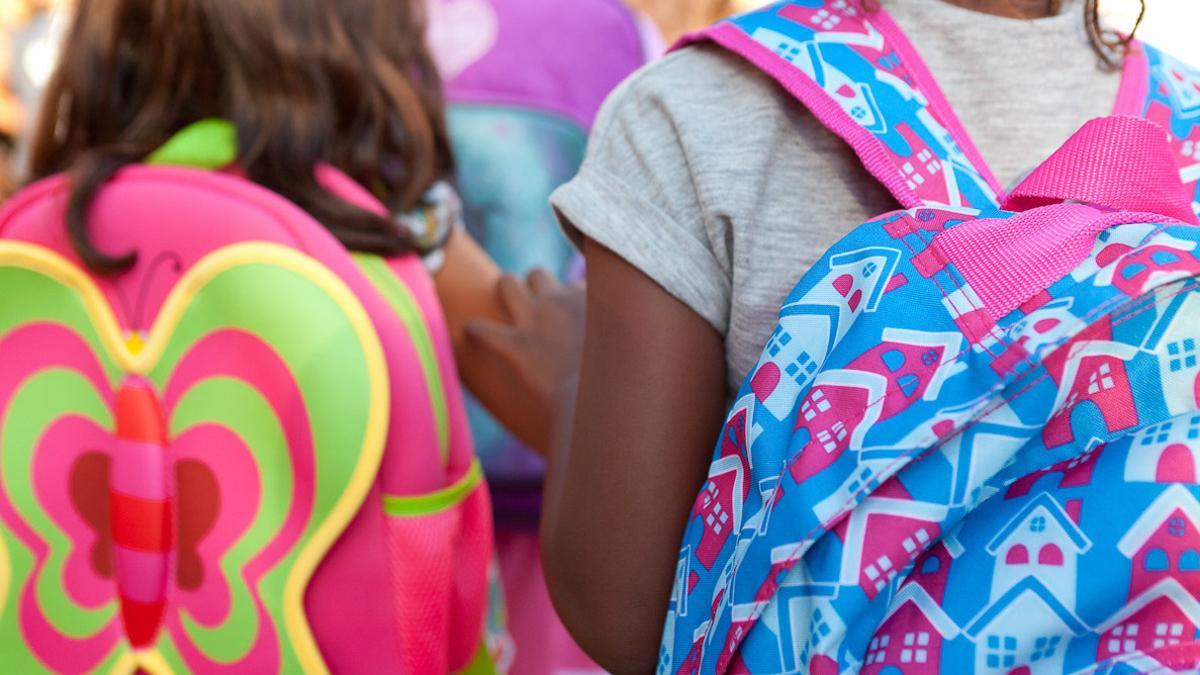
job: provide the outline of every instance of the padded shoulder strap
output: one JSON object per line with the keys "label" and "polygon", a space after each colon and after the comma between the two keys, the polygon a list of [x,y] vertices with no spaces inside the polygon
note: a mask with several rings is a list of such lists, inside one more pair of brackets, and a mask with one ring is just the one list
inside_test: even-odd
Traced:
{"label": "padded shoulder strap", "polygon": [[814,113],[821,122],[849,143],[870,173],[882,182],[905,208],[927,205],[982,208],[996,206],[1001,189],[918,54],[889,16],[881,9],[867,14],[846,0],[799,0],[779,2],[721,23],[684,40],[680,46],[707,39],[742,56],[776,80]]}
{"label": "padded shoulder strap", "polygon": [[1126,79],[1132,83],[1127,99],[1140,108],[1131,111],[1159,124],[1169,132],[1181,173],[1181,178],[1191,197],[1193,210],[1200,216],[1200,70],[1182,62],[1163,51],[1143,43],[1131,54],[1126,66]]}

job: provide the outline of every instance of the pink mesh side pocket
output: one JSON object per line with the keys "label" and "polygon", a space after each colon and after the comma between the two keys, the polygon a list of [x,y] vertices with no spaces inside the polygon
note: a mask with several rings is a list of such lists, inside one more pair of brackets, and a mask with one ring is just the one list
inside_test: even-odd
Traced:
{"label": "pink mesh side pocket", "polygon": [[485,485],[481,484],[458,506],[461,516],[455,555],[453,589],[454,596],[450,614],[449,661],[454,672],[467,666],[475,655],[483,639],[485,616],[488,608],[489,592],[489,569],[493,553],[492,515],[489,496]]}
{"label": "pink mesh side pocket", "polygon": [[468,471],[450,486],[439,492],[411,497],[385,496],[385,500],[387,545],[394,592],[393,599],[406,673],[455,673],[471,664],[484,640],[484,626],[489,597],[488,571],[493,549],[490,502],[478,463],[473,463]]}
{"label": "pink mesh side pocket", "polygon": [[462,517],[461,508],[420,515],[388,515],[386,524],[397,629],[405,672],[439,674],[450,672],[450,644],[452,608],[455,604],[456,588],[457,545]]}

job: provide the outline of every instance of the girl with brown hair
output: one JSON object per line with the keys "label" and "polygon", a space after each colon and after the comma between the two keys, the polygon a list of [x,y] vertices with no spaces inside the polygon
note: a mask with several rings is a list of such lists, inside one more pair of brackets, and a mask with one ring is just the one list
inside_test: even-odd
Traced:
{"label": "girl with brown hair", "polygon": [[[73,178],[67,216],[69,239],[82,260],[95,271],[116,274],[132,265],[137,252],[99,250],[88,237],[87,212],[104,184],[124,166],[140,163],[191,124],[214,119],[226,122],[237,146],[232,169],[303,208],[350,250],[384,255],[421,254],[432,272],[455,346],[462,344],[465,323],[473,316],[508,321],[501,299],[520,291],[518,282],[506,278],[457,223],[461,214],[453,190],[445,183],[454,168],[445,127],[440,79],[424,46],[424,4],[416,1],[342,0],[78,0],[76,20],[66,36],[61,61],[46,90],[31,153],[32,179],[65,172]],[[513,431],[535,445],[544,445],[546,417],[537,398],[485,380],[481,370],[463,362],[463,378]],[[385,218],[347,202],[324,189],[312,169],[325,162],[370,191],[396,217]],[[534,284],[556,286],[547,274],[534,273]]]}

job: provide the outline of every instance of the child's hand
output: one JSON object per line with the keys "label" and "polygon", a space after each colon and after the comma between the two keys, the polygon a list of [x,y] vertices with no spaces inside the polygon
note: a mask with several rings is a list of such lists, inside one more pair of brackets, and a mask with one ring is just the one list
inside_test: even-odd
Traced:
{"label": "child's hand", "polygon": [[585,293],[581,286],[564,286],[545,270],[534,270],[525,281],[506,275],[497,285],[499,300],[507,319],[504,323],[482,319],[468,320],[458,360],[465,382],[482,404],[513,433],[532,448],[543,454],[548,452],[553,431],[563,414],[564,404],[570,405],[579,367],[585,316]]}

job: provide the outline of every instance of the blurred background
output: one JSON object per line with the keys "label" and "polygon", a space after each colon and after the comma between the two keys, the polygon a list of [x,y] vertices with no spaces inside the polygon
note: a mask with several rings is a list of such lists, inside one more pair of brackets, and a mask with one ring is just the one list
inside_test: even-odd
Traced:
{"label": "blurred background", "polygon": [[[70,0],[0,0],[0,196],[10,191],[22,159],[19,140],[26,134],[36,109],[37,94],[53,70],[58,35],[65,29]],[[667,44],[685,33],[702,27],[725,15],[767,4],[761,0],[625,0],[649,18],[659,27]],[[1193,63],[1200,65],[1200,43],[1195,22],[1185,19],[1185,15],[1194,16],[1196,0],[1147,0],[1147,12],[1138,36],[1156,44]],[[1139,5],[1138,0],[1101,0],[1102,10],[1112,27],[1127,28],[1133,25]]]}

